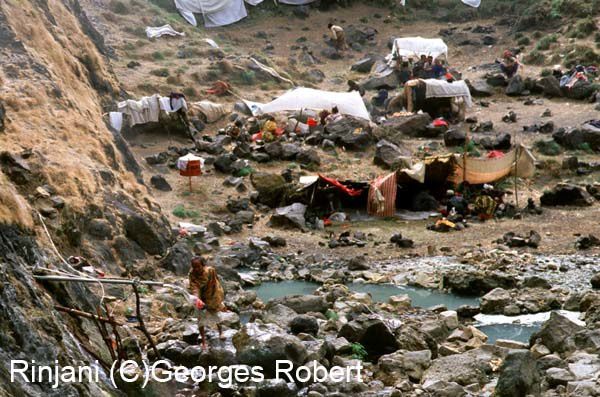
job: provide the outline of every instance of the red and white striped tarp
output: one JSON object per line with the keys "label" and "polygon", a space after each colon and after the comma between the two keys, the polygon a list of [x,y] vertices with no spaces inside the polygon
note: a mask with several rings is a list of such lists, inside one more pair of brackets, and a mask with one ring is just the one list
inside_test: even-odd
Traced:
{"label": "red and white striped tarp", "polygon": [[386,176],[377,177],[370,185],[368,197],[367,211],[371,215],[386,217],[394,216],[396,211],[395,205],[397,192],[397,184],[396,171]]}

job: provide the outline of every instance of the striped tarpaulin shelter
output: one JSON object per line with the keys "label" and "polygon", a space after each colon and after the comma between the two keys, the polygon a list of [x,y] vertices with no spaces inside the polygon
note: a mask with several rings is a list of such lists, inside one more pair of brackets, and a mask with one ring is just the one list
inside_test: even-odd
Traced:
{"label": "striped tarpaulin shelter", "polygon": [[377,177],[370,185],[368,196],[367,210],[369,214],[384,217],[390,217],[395,215],[396,209],[395,205],[396,201],[397,187],[396,171],[385,176]]}

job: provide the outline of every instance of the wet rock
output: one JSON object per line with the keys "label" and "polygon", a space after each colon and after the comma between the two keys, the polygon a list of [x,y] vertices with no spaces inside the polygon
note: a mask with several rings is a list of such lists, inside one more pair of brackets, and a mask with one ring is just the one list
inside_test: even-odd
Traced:
{"label": "wet rock", "polygon": [[488,84],[486,80],[480,79],[473,80],[465,80],[473,97],[491,97],[494,93],[494,88]]}
{"label": "wet rock", "polygon": [[535,395],[539,395],[540,389],[541,378],[534,359],[529,351],[513,351],[508,353],[499,371],[500,373],[494,395],[498,397],[522,397],[530,394]]}
{"label": "wet rock", "polygon": [[552,352],[561,353],[574,350],[573,335],[582,330],[583,327],[573,322],[566,317],[556,312],[552,312],[548,321],[543,324],[541,329],[530,337],[530,344],[541,343],[549,348]]}
{"label": "wet rock", "polygon": [[310,334],[314,336],[318,333],[319,329],[319,324],[315,317],[307,315],[300,315],[294,318],[293,318],[289,325],[292,333],[296,335],[300,333]]}
{"label": "wet rock", "polygon": [[111,224],[107,220],[103,219],[93,219],[88,222],[87,229],[88,233],[94,237],[105,240],[110,240],[113,236],[113,230]]}
{"label": "wet rock", "polygon": [[558,183],[552,190],[544,192],[540,199],[540,203],[544,206],[590,206],[594,204],[595,200],[584,188],[575,185],[563,183]]}
{"label": "wet rock", "polygon": [[453,292],[470,296],[479,296],[487,293],[496,288],[512,289],[517,287],[517,280],[513,277],[509,275],[498,273],[475,271],[451,271],[444,274],[442,282],[443,287],[451,289]]}
{"label": "wet rock", "polygon": [[274,378],[277,360],[290,360],[294,366],[299,366],[305,363],[308,355],[306,349],[302,343],[297,337],[288,334],[281,328],[273,324],[246,323],[241,329],[233,338],[233,343],[236,349],[236,358],[242,364],[262,367],[266,376]]}
{"label": "wet rock", "polygon": [[163,191],[172,191],[172,187],[170,185],[162,175],[155,175],[151,177],[150,182],[153,187],[158,190]]}
{"label": "wet rock", "polygon": [[454,129],[450,129],[444,133],[444,143],[446,147],[464,146],[466,139],[466,132],[462,130]]}
{"label": "wet rock", "polygon": [[279,304],[283,305],[292,309],[299,314],[305,314],[311,312],[324,312],[331,306],[327,302],[324,297],[315,295],[290,295],[279,298],[273,299],[268,303],[267,308]]}
{"label": "wet rock", "polygon": [[153,255],[162,255],[166,249],[166,241],[164,237],[160,235],[152,224],[144,218],[138,215],[130,215],[125,219],[124,224],[125,233],[127,237],[138,244],[146,253]]}
{"label": "wet rock", "polygon": [[388,326],[380,319],[374,316],[361,315],[355,319],[343,325],[338,334],[338,337],[343,337],[352,342],[361,343],[370,355],[383,355],[395,352],[399,347],[398,342]]}
{"label": "wet rock", "polygon": [[270,227],[293,228],[297,228],[301,230],[306,230],[306,225],[305,214],[307,206],[300,203],[295,203],[289,206],[277,208],[271,217],[269,223]]}
{"label": "wet rock", "polygon": [[509,292],[501,288],[497,288],[484,295],[481,299],[481,312],[487,314],[502,314],[505,308],[508,304],[512,302],[512,299]]}

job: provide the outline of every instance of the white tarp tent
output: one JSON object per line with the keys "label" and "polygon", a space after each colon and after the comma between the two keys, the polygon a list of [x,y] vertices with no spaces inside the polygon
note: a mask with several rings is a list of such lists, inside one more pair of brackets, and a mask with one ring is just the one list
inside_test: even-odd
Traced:
{"label": "white tarp tent", "polygon": [[399,55],[405,57],[418,57],[422,55],[437,57],[444,54],[447,58],[448,52],[448,48],[444,41],[438,38],[434,39],[431,39],[419,37],[406,37],[404,38],[398,38],[394,40],[392,51],[391,58],[395,55]]}
{"label": "white tarp tent", "polygon": [[336,105],[340,113],[368,120],[370,120],[370,116],[361,96],[357,91],[349,92],[332,92],[313,89],[309,88],[300,87],[289,91],[273,101],[266,104],[262,104],[248,101],[244,101],[254,115],[269,113],[273,113],[285,111],[299,111],[305,109],[321,110],[325,109],[329,110]]}
{"label": "white tarp tent", "polygon": [[472,99],[469,88],[464,80],[455,81],[451,83],[443,80],[431,79],[424,79],[423,81],[426,85],[426,98],[463,98],[467,107],[472,107]]}
{"label": "white tarp tent", "polygon": [[197,22],[194,14],[203,14],[206,27],[216,27],[229,25],[239,21],[247,16],[247,12],[245,7],[244,0],[175,0],[175,5],[181,15],[193,26],[197,26]]}

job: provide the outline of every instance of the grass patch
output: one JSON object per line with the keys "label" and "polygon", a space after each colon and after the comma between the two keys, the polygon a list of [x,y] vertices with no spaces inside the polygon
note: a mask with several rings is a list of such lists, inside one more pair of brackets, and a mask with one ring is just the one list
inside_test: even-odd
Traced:
{"label": "grass patch", "polygon": [[545,56],[541,52],[537,50],[534,50],[527,54],[524,58],[525,63],[536,65],[544,65],[546,62]]}
{"label": "grass patch", "polygon": [[550,34],[540,39],[536,45],[536,50],[541,51],[547,50],[550,49],[551,44],[556,43],[558,40],[558,36],[555,34]]}
{"label": "grass patch", "polygon": [[517,42],[518,45],[521,46],[527,46],[531,44],[531,41],[529,37],[523,36],[525,37],[521,37]]}
{"label": "grass patch", "polygon": [[159,51],[156,51],[152,53],[152,59],[157,60],[165,60],[165,54]]}
{"label": "grass patch", "polygon": [[177,217],[180,218],[196,218],[200,216],[199,212],[195,210],[187,209],[181,204],[179,204],[173,209],[172,214]]}
{"label": "grass patch", "polygon": [[537,140],[534,144],[535,149],[541,153],[548,156],[554,156],[558,155],[562,153],[562,149],[555,141],[551,140]]}

